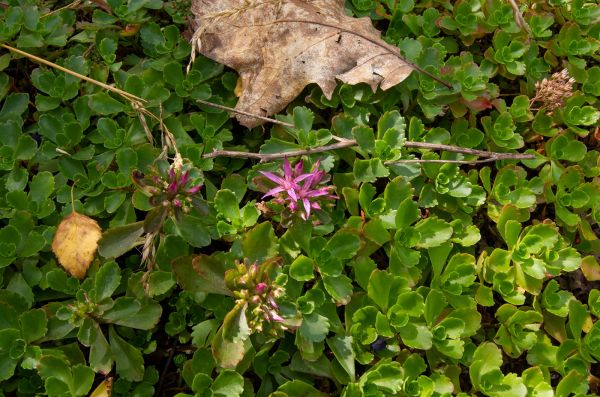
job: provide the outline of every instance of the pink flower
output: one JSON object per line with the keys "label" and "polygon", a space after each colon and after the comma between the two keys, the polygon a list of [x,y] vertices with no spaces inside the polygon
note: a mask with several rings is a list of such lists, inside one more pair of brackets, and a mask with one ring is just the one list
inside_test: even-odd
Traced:
{"label": "pink flower", "polygon": [[260,173],[278,185],[265,193],[263,197],[273,196],[275,198],[274,202],[285,205],[293,212],[299,211],[302,219],[306,220],[310,217],[311,209],[320,210],[321,207],[317,200],[322,199],[338,199],[338,197],[332,194],[333,186],[324,186],[318,187],[323,181],[326,174],[324,170],[319,170],[320,161],[316,162],[311,173],[302,173],[303,169],[303,161],[298,161],[293,170],[287,158],[284,161],[284,176],[282,177],[269,172],[260,171]]}

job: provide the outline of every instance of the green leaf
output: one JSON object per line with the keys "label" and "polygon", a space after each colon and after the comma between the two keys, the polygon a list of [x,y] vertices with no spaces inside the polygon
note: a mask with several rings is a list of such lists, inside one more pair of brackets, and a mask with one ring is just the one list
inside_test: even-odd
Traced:
{"label": "green leaf", "polygon": [[324,275],[322,276],[325,289],[329,294],[333,297],[337,304],[345,305],[350,301],[353,290],[352,284],[352,280],[343,274],[338,276],[332,276]]}
{"label": "green leaf", "polygon": [[106,92],[102,91],[88,96],[88,105],[92,111],[98,114],[103,115],[109,115],[117,113],[122,112],[127,108],[124,104],[108,95]]}
{"label": "green leaf", "polygon": [[102,239],[99,242],[98,247],[98,251],[100,255],[106,258],[116,258],[124,254],[143,242],[139,240],[144,231],[144,222],[138,222],[130,224],[113,228],[112,228],[103,233]]}
{"label": "green leaf", "polygon": [[436,217],[430,217],[418,222],[415,226],[415,230],[419,232],[420,238],[416,246],[420,248],[429,248],[438,246],[449,240],[453,232],[452,226],[446,222]]}
{"label": "green leaf", "polygon": [[285,383],[279,387],[278,392],[272,394],[271,397],[326,397],[326,394],[319,391],[312,386],[300,380],[293,380]]}
{"label": "green leaf", "polygon": [[250,349],[252,346],[251,342],[249,338],[244,339],[241,341],[232,341],[229,339],[223,337],[223,330],[221,327],[211,342],[213,351],[213,355],[217,364],[223,368],[235,368],[243,359],[245,355]]}
{"label": "green leaf", "polygon": [[201,254],[196,256],[189,256],[177,258],[172,264],[173,271],[178,282],[184,290],[196,293],[200,292],[205,293],[212,293],[224,295],[232,295],[232,293],[227,287],[225,283],[225,264],[221,260],[205,255]]}
{"label": "green leaf", "polygon": [[47,331],[47,320],[45,311],[41,309],[33,309],[21,314],[19,317],[19,322],[21,327],[23,339],[28,344],[44,337]]}
{"label": "green leaf", "polygon": [[399,277],[382,270],[376,269],[371,274],[368,285],[368,296],[381,308],[383,312],[386,312],[388,307],[394,302],[399,292],[406,287],[406,281]]}
{"label": "green leaf", "polygon": [[320,342],[324,341],[329,331],[330,322],[327,318],[316,313],[312,313],[305,316],[299,329],[298,328],[299,335],[303,338],[308,340],[312,342]]}
{"label": "green leaf", "polygon": [[[377,126],[378,131],[377,138],[382,139],[389,140],[389,143],[393,147],[397,147],[403,144],[404,140],[404,133],[406,124],[404,119],[396,109],[385,113],[379,119]],[[392,134],[395,138],[391,140],[387,138]]]}
{"label": "green leaf", "polygon": [[383,162],[379,159],[371,159],[369,160],[355,160],[354,163],[353,172],[355,179],[359,182],[373,182],[377,180],[377,178],[385,177],[389,175],[389,170],[384,166]]}
{"label": "green leaf", "polygon": [[558,160],[567,160],[573,162],[579,162],[584,158],[587,151],[585,144],[577,140],[573,137],[568,137],[565,135],[561,135],[556,137],[552,143],[550,151],[552,157]]}
{"label": "green leaf", "polygon": [[214,397],[228,397],[232,396],[235,397],[240,396],[244,389],[244,379],[241,375],[234,371],[230,370],[223,370],[217,377],[214,381],[211,387]]}
{"label": "green leaf", "polygon": [[314,115],[311,110],[305,107],[295,107],[293,111],[293,118],[295,127],[302,132],[307,133],[311,130],[314,118]]}
{"label": "green leaf", "polygon": [[362,149],[369,153],[374,149],[375,145],[375,137],[374,133],[372,129],[366,126],[360,125],[362,126],[357,126],[352,129],[352,134],[354,138]]}
{"label": "green leaf", "polygon": [[151,297],[164,294],[168,292],[176,283],[172,272],[162,271],[153,271],[148,278],[148,295]]}
{"label": "green leaf", "polygon": [[360,248],[360,239],[356,234],[348,232],[341,231],[338,232],[328,241],[320,255],[321,257],[326,251],[326,258],[332,258],[344,260],[352,258]]}
{"label": "green leaf", "polygon": [[143,304],[130,297],[120,297],[116,299],[112,308],[103,314],[103,319],[108,322],[127,327],[138,329],[148,330],[154,328],[157,324],[160,318],[162,311],[162,307],[156,302],[149,300],[145,301]]}
{"label": "green leaf", "polygon": [[247,322],[246,311],[248,307],[247,303],[241,302],[235,305],[233,309],[228,312],[223,321],[222,332],[223,338],[235,342],[239,342],[248,339],[251,333],[251,329],[249,327]]}
{"label": "green leaf", "polygon": [[142,354],[140,350],[128,343],[118,335],[112,326],[109,329],[109,334],[110,344],[116,364],[116,371],[118,375],[129,381],[142,381],[144,374],[144,362]]}
{"label": "green leaf", "polygon": [[409,197],[402,201],[398,207],[396,213],[395,219],[396,229],[401,230],[409,226],[414,222],[420,218],[421,214],[418,207],[418,204]]}
{"label": "green leaf", "polygon": [[34,202],[41,203],[48,199],[54,190],[55,182],[54,177],[51,173],[47,171],[43,171],[34,176],[31,181],[29,185],[29,194],[31,198]]}
{"label": "green leaf", "polygon": [[343,336],[337,335],[334,337],[327,339],[327,344],[342,367],[349,376],[351,381],[355,381],[355,355],[352,346],[352,336]]}
{"label": "green leaf", "polygon": [[242,239],[242,251],[250,263],[260,263],[275,256],[278,252],[279,243],[272,226],[270,222],[263,222],[245,233]]}
{"label": "green leaf", "polygon": [[200,248],[207,246],[211,243],[211,239],[210,234],[202,219],[195,216],[184,214],[178,222],[175,223],[178,234],[193,247]]}
{"label": "green leaf", "polygon": [[232,222],[238,220],[240,217],[240,213],[237,196],[231,191],[227,189],[223,189],[218,191],[215,197],[214,202],[215,207],[219,213],[225,217],[228,221]]}
{"label": "green leaf", "polygon": [[298,281],[308,281],[314,278],[314,261],[311,259],[303,255],[299,255],[290,266],[289,274],[292,278]]}
{"label": "green leaf", "polygon": [[121,279],[120,268],[114,261],[109,261],[100,267],[95,277],[95,294],[96,292],[95,300],[98,302],[110,297],[120,284]]}

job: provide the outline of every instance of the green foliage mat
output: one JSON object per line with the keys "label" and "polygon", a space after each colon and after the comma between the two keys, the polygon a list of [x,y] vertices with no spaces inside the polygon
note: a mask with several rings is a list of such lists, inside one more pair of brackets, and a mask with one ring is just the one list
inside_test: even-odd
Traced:
{"label": "green foliage mat", "polygon": [[[191,50],[190,3],[185,1],[128,0],[61,1],[5,0],[0,3],[0,315],[0,396],[86,396],[112,382],[112,396],[346,396],[586,396],[600,391],[600,269],[598,265],[600,209],[598,103],[600,92],[600,7],[591,0],[553,0],[516,3],[497,0],[348,0],[348,15],[369,17],[388,43],[398,46],[407,59],[451,85],[450,89],[415,71],[397,87],[373,93],[369,86],[339,84],[331,100],[311,85],[278,118],[280,122],[249,130],[242,127],[225,111],[199,103],[198,99],[235,107],[237,74],[200,55],[186,73]],[[58,225],[73,210],[97,221],[104,233],[93,262],[82,279],[73,278],[60,265],[50,248]],[[481,164],[473,154],[424,149],[407,142],[533,155],[528,161],[508,158]],[[15,52],[12,47],[109,86],[104,88]],[[269,161],[217,155],[221,149],[275,155]],[[284,161],[280,152],[317,148],[318,152]],[[336,150],[318,151],[337,142]]]}

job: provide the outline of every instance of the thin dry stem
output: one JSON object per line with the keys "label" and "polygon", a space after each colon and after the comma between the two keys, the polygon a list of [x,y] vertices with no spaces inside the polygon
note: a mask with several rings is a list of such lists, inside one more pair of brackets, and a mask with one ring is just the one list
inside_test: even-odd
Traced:
{"label": "thin dry stem", "polygon": [[203,100],[197,100],[197,102],[214,108],[231,112],[262,120],[274,124],[276,124],[291,128],[294,128],[294,125],[283,121],[267,117],[254,114],[248,112],[242,111],[226,106],[217,104]]}
{"label": "thin dry stem", "polygon": [[61,66],[52,62],[11,46],[4,44],[0,44],[1,47],[30,59],[38,63],[46,65],[70,75],[105,89],[121,96],[130,102],[135,101],[142,103],[146,103],[148,101],[120,89],[101,82]]}
{"label": "thin dry stem", "polygon": [[[402,160],[388,163],[409,162],[429,162],[433,163],[438,162],[449,162],[463,164],[474,164],[506,159],[534,159],[534,155],[526,154],[501,153],[461,147],[450,145],[429,143],[425,142],[405,141],[404,146],[409,148],[424,149],[438,151],[445,151],[470,155],[486,158],[486,160],[422,160],[418,159]],[[250,158],[259,160],[262,162],[278,159],[318,153],[357,146],[356,140],[335,136],[331,137],[336,143],[319,147],[278,153],[266,154],[247,152],[223,150],[216,150],[211,153],[204,154],[202,158],[230,157],[235,158]],[[290,128],[295,128],[293,124],[237,110],[230,107],[202,100],[198,100],[199,103],[218,109],[242,114],[247,116],[254,117],[273,123],[283,125]]]}
{"label": "thin dry stem", "polygon": [[[403,147],[453,152],[483,157],[487,160],[427,160],[415,159],[391,161],[385,164],[414,162],[427,163],[448,163],[473,164],[503,160],[514,160],[535,159],[534,155],[528,154],[491,152],[440,144],[436,144],[421,142],[406,141]],[[204,154],[202,158],[230,157],[233,158],[247,158],[256,159],[261,162],[265,162],[279,159],[319,153],[357,146],[356,140],[345,140],[332,144],[319,147],[283,152],[265,154],[260,153],[224,150],[215,150],[210,153]]]}
{"label": "thin dry stem", "polygon": [[65,6],[55,10],[53,10],[41,16],[40,19],[42,19],[49,16],[64,10],[74,8],[78,6],[82,3],[82,0],[76,0]]}
{"label": "thin dry stem", "polygon": [[175,138],[164,123],[162,116],[162,105],[160,108],[160,115],[158,116],[145,108],[146,100],[128,92],[88,77],[52,62],[16,48],[4,44],[0,44],[1,47],[30,59],[34,61],[45,65],[95,85],[119,95],[131,103],[132,107],[137,114],[148,138],[149,142],[153,144],[154,140],[152,134],[144,116],[148,116],[158,122],[163,138],[163,150],[165,157],[169,147],[177,154],[179,153],[176,144]]}
{"label": "thin dry stem", "polygon": [[528,24],[525,20],[516,1],[517,0],[508,0],[513,10],[514,18],[517,25],[518,26],[523,29],[531,36],[532,32]]}

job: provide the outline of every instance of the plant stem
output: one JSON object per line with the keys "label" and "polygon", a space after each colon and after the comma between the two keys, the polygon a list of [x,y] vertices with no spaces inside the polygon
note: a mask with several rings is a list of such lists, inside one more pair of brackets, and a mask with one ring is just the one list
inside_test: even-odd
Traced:
{"label": "plant stem", "polygon": [[[516,153],[507,153],[491,152],[448,145],[420,142],[406,141],[403,147],[443,151],[466,154],[485,158],[485,160],[428,160],[412,159],[387,162],[386,164],[418,162],[423,163],[448,163],[471,164],[490,162],[507,159],[514,160],[534,159],[535,155]],[[260,160],[262,162],[285,158],[325,152],[329,151],[357,146],[357,142],[353,139],[348,139],[333,144],[312,148],[302,149],[285,152],[281,152],[265,154],[261,153],[237,151],[225,150],[215,150],[210,153],[204,154],[202,158],[230,157],[231,158],[248,158]]]}
{"label": "plant stem", "polygon": [[[493,152],[450,145],[411,141],[405,141],[403,147],[451,152],[472,155],[485,158],[485,160],[431,160],[411,159],[386,162],[386,164],[401,163],[443,163],[474,164],[490,162],[507,159],[515,160],[532,159],[536,157],[531,154],[507,153]],[[261,153],[237,151],[225,150],[214,150],[213,152],[204,154],[202,158],[230,157],[231,158],[248,158],[260,160],[260,162],[264,162],[278,159],[305,155],[358,146],[355,139],[349,139],[336,136],[331,137],[338,142],[318,147],[266,154]],[[226,106],[202,100],[196,100],[200,103],[218,109],[257,118],[265,121],[291,128],[296,128],[293,124],[239,110]]]}
{"label": "plant stem", "polygon": [[295,128],[293,124],[267,117],[254,114],[248,112],[242,111],[229,107],[222,105],[217,104],[203,100],[195,100],[199,103],[218,109],[228,111],[262,120],[274,124],[276,124],[291,128]]}

